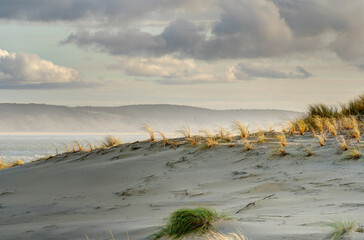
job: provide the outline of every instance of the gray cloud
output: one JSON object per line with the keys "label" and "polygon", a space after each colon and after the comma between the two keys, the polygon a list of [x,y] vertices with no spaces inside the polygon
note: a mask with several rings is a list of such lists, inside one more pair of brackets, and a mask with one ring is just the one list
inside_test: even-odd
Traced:
{"label": "gray cloud", "polygon": [[364,29],[362,25],[364,18],[363,12],[364,8],[364,2],[361,0],[351,0],[350,2],[343,0],[307,0],[303,1],[281,0],[271,0],[279,7],[280,13],[294,33],[297,38],[313,38],[327,34],[331,34],[332,40],[327,43],[327,49],[334,52],[343,59],[351,61],[359,59],[364,57],[364,50],[361,45],[364,40]]}
{"label": "gray cloud", "polygon": [[107,31],[100,31],[92,33],[82,31],[70,35],[63,43],[74,43],[80,46],[91,46],[114,55],[144,55],[160,56],[166,54],[174,54],[184,57],[191,57],[201,59],[238,58],[267,57],[279,55],[287,53],[292,46],[292,37],[290,29],[280,17],[278,8],[272,3],[264,0],[256,1],[251,1],[245,0],[241,1],[233,0],[227,0],[220,5],[223,10],[221,19],[214,24],[211,37],[207,36],[210,29],[206,29],[190,21],[179,19],[171,22],[165,28],[161,34],[156,35],[136,30],[132,30],[115,33]]}
{"label": "gray cloud", "polygon": [[11,53],[0,49],[0,89],[39,89],[62,88],[87,87],[87,85],[81,82],[78,77],[79,75],[77,71],[73,69],[56,65],[49,61],[45,60],[34,54],[24,53]]}
{"label": "gray cloud", "polygon": [[304,79],[312,77],[313,75],[305,69],[303,67],[297,66],[295,72],[290,72],[288,73],[269,68],[265,67],[261,67],[253,66],[248,64],[240,63],[234,68],[233,72],[237,80],[248,80],[258,78],[262,78],[285,79]]}
{"label": "gray cloud", "polygon": [[[348,61],[357,61],[364,57],[364,49],[361,45],[364,40],[364,29],[361,24],[364,20],[364,2],[360,0],[351,0],[349,5],[346,0],[228,0],[183,0],[179,1],[161,0],[69,0],[65,1],[51,0],[16,0],[12,1],[0,0],[0,19],[11,19],[31,21],[65,21],[72,25],[76,21],[82,20],[86,22],[94,21],[101,24],[99,29],[87,28],[69,35],[62,43],[72,43],[82,47],[89,47],[115,55],[138,56],[160,56],[173,54],[182,58],[187,57],[206,60],[274,57],[298,53],[311,53],[318,50],[328,50],[334,52],[341,58]],[[140,21],[144,20],[162,20],[168,22],[160,34],[152,33],[143,28],[143,23],[133,24],[133,21]],[[191,18],[189,14],[194,9],[203,13],[203,19],[208,21],[201,27],[200,17]]]}
{"label": "gray cloud", "polygon": [[120,22],[138,18],[147,15],[156,11],[186,9],[190,9],[202,7],[215,1],[213,0],[204,1],[200,0],[183,0],[179,1],[161,0],[102,0],[69,0],[65,1],[53,0],[14,0],[10,1],[6,0],[0,0],[0,18],[5,19],[11,19],[35,21],[70,21],[84,19],[95,19],[101,22]]}

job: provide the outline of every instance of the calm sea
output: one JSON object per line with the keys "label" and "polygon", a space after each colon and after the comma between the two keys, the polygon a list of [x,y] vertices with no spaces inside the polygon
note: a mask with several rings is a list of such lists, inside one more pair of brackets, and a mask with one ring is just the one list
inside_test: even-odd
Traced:
{"label": "calm sea", "polygon": [[41,133],[37,134],[6,134],[2,133],[0,136],[0,159],[2,159],[6,162],[18,160],[19,159],[25,162],[29,162],[38,158],[64,152],[66,151],[67,145],[71,148],[71,147],[76,141],[82,144],[88,149],[88,142],[93,145],[98,144],[104,140],[105,136],[110,135],[118,137],[124,143],[148,139],[147,135],[139,133],[132,134],[108,133],[101,133],[63,134],[45,134]]}

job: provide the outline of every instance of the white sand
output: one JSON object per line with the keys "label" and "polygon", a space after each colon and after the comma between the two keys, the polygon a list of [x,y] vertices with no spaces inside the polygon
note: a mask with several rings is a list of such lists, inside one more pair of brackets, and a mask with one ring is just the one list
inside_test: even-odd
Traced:
{"label": "white sand", "polygon": [[[92,152],[63,154],[46,160],[0,171],[0,239],[38,239],[86,239],[85,232],[91,240],[111,239],[107,229],[112,229],[115,239],[126,239],[125,231],[129,233],[131,240],[144,239],[164,224],[166,219],[171,212],[182,207],[209,206],[233,216],[236,220],[233,225],[240,227],[250,240],[315,239],[323,239],[329,230],[322,226],[333,220],[345,220],[352,218],[364,225],[364,159],[358,160],[342,161],[344,155],[337,153],[337,141],[332,137],[324,147],[319,147],[318,143],[314,142],[313,156],[305,157],[305,150],[300,144],[310,145],[314,140],[310,137],[300,137],[288,138],[287,157],[272,157],[272,149],[277,143],[270,142],[255,146],[254,151],[242,152],[242,146],[229,147],[226,145],[202,151],[182,144],[176,151],[169,147],[164,148],[160,143],[142,143],[126,144],[106,150],[96,150]],[[364,239],[364,234],[354,233],[351,239]]]}

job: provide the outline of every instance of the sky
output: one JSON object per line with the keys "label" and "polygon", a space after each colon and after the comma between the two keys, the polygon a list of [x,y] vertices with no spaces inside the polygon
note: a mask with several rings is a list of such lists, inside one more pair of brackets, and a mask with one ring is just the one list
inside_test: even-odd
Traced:
{"label": "sky", "polygon": [[0,0],[0,102],[23,103],[41,103],[72,106],[114,106],[134,104],[178,104],[220,109],[280,109],[304,111],[307,104],[320,102],[330,104],[342,103],[364,92],[364,14],[364,0],[358,0],[145,0]]}

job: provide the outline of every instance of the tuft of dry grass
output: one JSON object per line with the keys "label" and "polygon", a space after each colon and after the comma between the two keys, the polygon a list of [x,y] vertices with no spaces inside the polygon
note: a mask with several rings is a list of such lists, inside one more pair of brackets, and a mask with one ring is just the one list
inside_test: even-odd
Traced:
{"label": "tuft of dry grass", "polygon": [[231,142],[233,141],[233,137],[230,131],[227,130],[227,129],[220,126],[218,128],[218,134],[217,138],[218,138],[225,142]]}
{"label": "tuft of dry grass", "polygon": [[24,163],[24,162],[20,160],[16,160],[15,162],[11,162],[7,164],[1,159],[0,160],[0,169],[4,169],[13,167],[23,165]]}
{"label": "tuft of dry grass", "polygon": [[202,150],[207,148],[211,148],[218,145],[218,143],[215,138],[212,134],[208,129],[205,129],[201,131],[205,134],[204,143],[201,148]]}
{"label": "tuft of dry grass", "polygon": [[355,138],[358,141],[356,142],[360,142],[360,139],[361,135],[358,123],[359,122],[355,119],[357,118],[352,118],[352,130],[349,132],[351,137]]}
{"label": "tuft of dry grass", "polygon": [[314,116],[312,120],[314,125],[316,129],[319,133],[323,133],[324,131],[324,119],[321,117],[317,115],[315,116]]}
{"label": "tuft of dry grass", "polygon": [[107,136],[106,136],[104,140],[101,144],[102,147],[104,148],[108,148],[120,145],[121,144],[121,140],[120,142],[119,137],[116,137],[109,135]]}
{"label": "tuft of dry grass", "polygon": [[280,144],[280,145],[273,150],[273,156],[280,156],[282,157],[287,155],[288,153],[286,151],[284,146]]}
{"label": "tuft of dry grass", "polygon": [[249,151],[253,149],[253,143],[248,140],[246,140],[245,143],[244,147],[244,151]]}
{"label": "tuft of dry grass", "polygon": [[312,145],[309,146],[303,145],[305,149],[306,153],[305,155],[306,157],[310,157],[313,156]]}
{"label": "tuft of dry grass", "polygon": [[94,149],[91,143],[92,142],[87,142],[87,144],[89,147],[89,151],[93,151]]}
{"label": "tuft of dry grass", "polygon": [[165,146],[169,144],[169,142],[165,135],[162,131],[158,131],[158,132],[161,136],[162,138],[163,146],[165,149]]}
{"label": "tuft of dry grass", "polygon": [[[74,144],[76,146],[73,148],[77,150],[74,151],[83,151],[84,149],[84,148],[83,144],[78,141],[75,141]],[[77,146],[77,149],[76,148]]]}
{"label": "tuft of dry grass", "polygon": [[296,125],[298,130],[300,133],[300,135],[304,135],[304,134],[308,129],[308,127],[304,120],[300,118],[299,117],[296,121]]}
{"label": "tuft of dry grass", "polygon": [[148,124],[144,124],[144,127],[143,125],[142,130],[146,131],[149,135],[150,137],[149,141],[154,142],[155,140],[155,136],[153,128]]}
{"label": "tuft of dry grass", "polygon": [[287,141],[285,133],[282,132],[281,134],[276,136],[276,137],[279,141],[281,145],[285,147],[286,145],[287,147]]}
{"label": "tuft of dry grass", "polygon": [[236,131],[238,131],[239,134],[241,139],[245,139],[249,137],[249,132],[248,127],[244,125],[241,121],[237,120],[235,120],[233,126]]}
{"label": "tuft of dry grass", "polygon": [[326,135],[324,132],[319,135],[317,137],[319,141],[319,145],[321,146],[325,146],[324,145],[327,139],[326,136]]}
{"label": "tuft of dry grass", "polygon": [[345,159],[349,160],[350,159],[355,160],[360,159],[362,154],[361,155],[361,151],[358,147],[354,147],[356,148],[353,148],[349,150],[348,151],[347,155],[346,155]]}
{"label": "tuft of dry grass", "polygon": [[338,127],[337,122],[334,118],[325,118],[324,121],[324,125],[327,131],[332,134],[332,135],[336,137],[337,135],[337,131]]}
{"label": "tuft of dry grass", "polygon": [[173,141],[169,141],[165,135],[162,131],[158,131],[158,133],[161,135],[164,149],[167,145],[173,146],[171,147],[174,148],[176,151],[176,148],[178,144],[178,143]]}
{"label": "tuft of dry grass", "polygon": [[349,147],[344,137],[342,135],[340,140],[336,139],[339,145],[341,150],[343,151],[347,151],[349,148]]}
{"label": "tuft of dry grass", "polygon": [[290,135],[294,135],[296,131],[296,128],[294,122],[291,120],[288,121],[288,126]]}
{"label": "tuft of dry grass", "polygon": [[256,139],[257,143],[262,143],[266,142],[264,131],[260,129],[259,131],[258,129],[257,137],[257,141]]}
{"label": "tuft of dry grass", "polygon": [[181,127],[181,129],[177,130],[177,134],[178,133],[182,134],[184,138],[191,138],[191,130],[189,126],[183,126],[185,127]]}
{"label": "tuft of dry grass", "polygon": [[197,137],[190,137],[185,139],[189,145],[193,147],[198,145]]}

